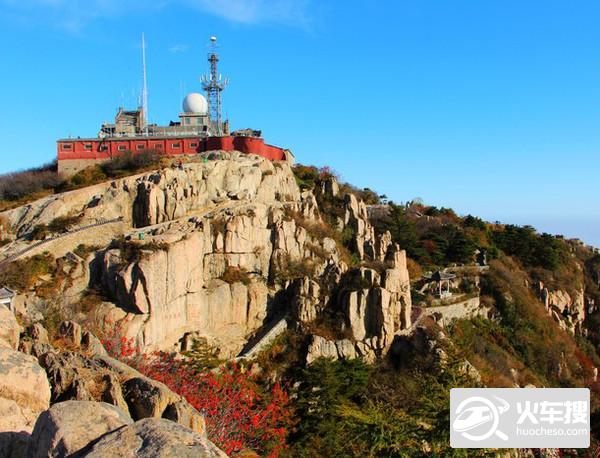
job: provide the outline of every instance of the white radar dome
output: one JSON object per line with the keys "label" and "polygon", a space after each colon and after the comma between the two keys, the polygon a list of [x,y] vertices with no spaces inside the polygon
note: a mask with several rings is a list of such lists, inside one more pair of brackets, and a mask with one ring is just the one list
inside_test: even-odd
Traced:
{"label": "white radar dome", "polygon": [[202,114],[206,114],[208,110],[208,104],[206,98],[202,94],[198,93],[189,93],[184,99],[182,105],[183,110],[185,113]]}

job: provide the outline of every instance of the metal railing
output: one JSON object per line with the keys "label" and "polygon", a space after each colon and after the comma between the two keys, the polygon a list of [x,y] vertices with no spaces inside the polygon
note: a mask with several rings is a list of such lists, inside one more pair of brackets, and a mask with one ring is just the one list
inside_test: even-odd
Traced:
{"label": "metal railing", "polygon": [[14,254],[0,261],[0,268],[40,246],[78,232],[100,226],[124,220],[122,216],[111,219],[107,219],[101,218],[95,223],[79,227],[57,235],[41,240]]}

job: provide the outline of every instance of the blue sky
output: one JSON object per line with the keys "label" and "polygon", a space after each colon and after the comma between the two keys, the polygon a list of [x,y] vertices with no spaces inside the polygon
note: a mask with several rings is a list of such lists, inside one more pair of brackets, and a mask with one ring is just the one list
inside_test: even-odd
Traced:
{"label": "blue sky", "polygon": [[0,0],[0,122],[2,135],[0,173],[37,165],[53,159],[56,139],[70,135],[95,136],[101,122],[112,119],[118,105],[136,106],[141,86],[140,34],[145,31],[148,48],[150,121],[164,123],[177,118],[183,93],[201,89],[197,77],[206,70],[206,37],[215,33],[221,42],[222,72],[232,79],[223,99],[233,126],[260,128],[268,142],[292,148],[300,162],[334,167],[348,182],[380,191],[398,203],[419,196],[432,205],[453,207],[461,214],[473,213],[489,220],[533,225],[541,230],[579,238],[600,247],[599,167],[600,163],[600,5],[597,1],[517,0],[350,0],[346,1],[316,0]]}

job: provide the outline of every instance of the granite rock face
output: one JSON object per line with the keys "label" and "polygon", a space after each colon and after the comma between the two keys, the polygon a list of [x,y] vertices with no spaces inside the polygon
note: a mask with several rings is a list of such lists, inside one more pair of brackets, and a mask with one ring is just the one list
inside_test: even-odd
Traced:
{"label": "granite rock face", "polygon": [[0,431],[31,432],[37,416],[49,407],[50,399],[50,386],[45,372],[34,357],[25,354],[8,348],[0,348],[0,409],[3,413],[0,417]]}
{"label": "granite rock face", "polygon": [[[319,357],[348,359],[358,357],[373,360],[384,355],[389,349],[397,332],[411,327],[412,302],[410,292],[410,282],[405,251],[392,242],[389,232],[377,235],[369,220],[365,204],[350,193],[344,196],[344,217],[341,223],[343,229],[349,229],[354,236],[353,241],[363,265],[374,267],[359,267],[346,272],[337,289],[334,304],[344,317],[343,330],[350,337],[327,342],[315,335],[308,351],[307,363]],[[306,294],[300,288],[298,310],[306,314],[307,306]]]}
{"label": "granite rock face", "polygon": [[55,404],[48,410],[40,414],[33,431],[27,455],[32,458],[63,457],[72,455],[80,451],[92,441],[110,432],[132,423],[132,419],[124,412],[116,407],[106,403],[87,401],[68,401]]}
{"label": "granite rock face", "polygon": [[2,213],[18,237],[22,236],[39,224],[47,224],[58,217],[80,214],[85,223],[122,217],[124,222],[134,227],[143,227],[177,219],[208,207],[216,202],[244,199],[262,203],[277,201],[300,201],[300,194],[289,165],[285,163],[273,163],[257,156],[234,153],[221,153],[225,160],[213,160],[206,162],[193,162],[127,177],[43,198],[29,204]]}
{"label": "granite rock face", "polygon": [[[411,303],[405,253],[392,242],[390,233],[376,234],[364,202],[351,193],[342,193],[334,177],[323,180],[313,191],[300,191],[290,166],[255,156],[223,153],[217,160],[198,161],[169,167],[46,198],[3,213],[21,239],[37,224],[46,224],[59,216],[78,215],[83,225],[121,217],[125,233],[83,259],[75,254],[77,246],[60,248],[69,250],[68,286],[62,296],[76,306],[79,298],[91,286],[102,291],[103,302],[94,305],[94,319],[109,325],[143,352],[178,351],[189,347],[195,338],[206,342],[223,360],[238,356],[273,323],[287,317],[290,325],[307,331],[332,310],[342,315],[337,332],[355,348],[352,352],[345,342],[343,355],[373,359],[386,353],[396,332],[410,327]],[[77,346],[87,339],[74,322],[64,324],[63,336]],[[329,227],[320,211],[319,204],[335,208],[337,221]],[[346,286],[346,282],[359,277],[360,288]],[[96,341],[86,344],[100,350]],[[347,251],[348,247],[355,253],[355,260]]]}
{"label": "granite rock face", "polygon": [[[134,339],[137,345],[145,351],[162,350],[179,350],[186,335],[191,333],[207,339],[223,358],[233,358],[241,351],[250,336],[257,331],[270,319],[271,307],[279,290],[289,285],[272,281],[283,271],[290,270],[290,265],[309,263],[317,276],[325,271],[328,265],[340,263],[336,242],[331,239],[314,237],[290,215],[301,214],[302,202],[287,209],[275,200],[272,204],[247,203],[201,218],[195,218],[183,224],[177,223],[167,224],[158,231],[148,233],[143,243],[138,243],[140,256],[136,259],[125,259],[121,250],[109,249],[102,255],[100,269],[101,283],[125,314],[121,319],[124,334]],[[238,277],[229,274],[238,271]]]}
{"label": "granite rock face", "polygon": [[21,328],[17,321],[13,312],[3,305],[0,305],[0,347],[5,347],[14,349],[18,349]]}
{"label": "granite rock face", "polygon": [[538,286],[539,290],[539,296],[545,307],[548,313],[559,325],[563,329],[578,335],[583,333],[583,323],[586,317],[585,295],[584,294],[583,285],[572,294],[564,290],[558,289],[552,290],[547,288],[541,281]]}
{"label": "granite rock face", "polygon": [[79,456],[89,458],[104,458],[110,456],[125,458],[227,458],[226,454],[204,437],[171,421],[163,419],[145,419],[128,426],[124,427],[105,436],[92,446],[90,450]]}

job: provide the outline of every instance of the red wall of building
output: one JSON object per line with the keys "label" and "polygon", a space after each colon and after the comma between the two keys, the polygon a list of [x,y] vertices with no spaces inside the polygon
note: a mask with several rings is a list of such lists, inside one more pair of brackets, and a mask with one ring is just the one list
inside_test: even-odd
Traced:
{"label": "red wall of building", "polygon": [[202,151],[220,150],[229,151],[238,151],[249,154],[254,154],[259,155],[271,160],[285,160],[285,150],[281,148],[266,144],[262,138],[241,136],[227,136],[225,137],[209,137],[204,139]]}
{"label": "red wall of building", "polygon": [[57,142],[57,160],[82,159],[107,160],[119,156],[127,151],[138,152],[153,150],[169,155],[192,154],[213,150],[238,151],[249,154],[256,154],[271,160],[285,160],[285,151],[281,148],[266,144],[262,138],[252,137],[239,137],[228,136],[224,137],[210,137],[206,138],[194,137],[180,137],[136,139],[85,139],[61,140]]}

